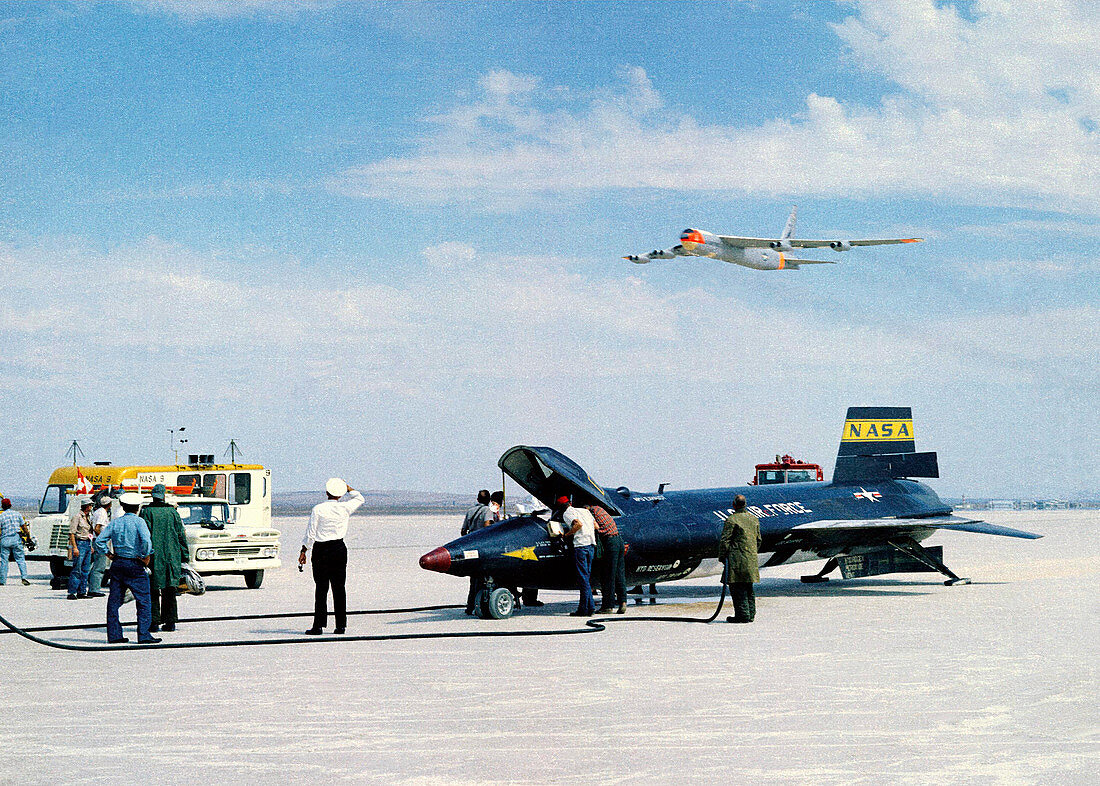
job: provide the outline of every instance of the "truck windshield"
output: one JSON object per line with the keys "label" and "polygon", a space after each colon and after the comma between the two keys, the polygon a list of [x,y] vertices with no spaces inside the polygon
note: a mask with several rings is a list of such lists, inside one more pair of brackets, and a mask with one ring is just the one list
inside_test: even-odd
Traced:
{"label": "truck windshield", "polygon": [[810,470],[788,470],[787,483],[806,482],[817,481],[816,473]]}
{"label": "truck windshield", "polygon": [[184,525],[203,525],[208,526],[212,524],[219,528],[224,526],[227,521],[226,511],[228,507],[223,504],[204,504],[188,503],[178,505],[177,509]]}
{"label": "truck windshield", "polygon": [[759,485],[780,484],[785,482],[784,472],[781,470],[759,470],[757,481]]}
{"label": "truck windshield", "polygon": [[73,487],[70,485],[49,485],[46,490],[40,505],[39,514],[54,514],[66,512],[68,503],[66,491]]}

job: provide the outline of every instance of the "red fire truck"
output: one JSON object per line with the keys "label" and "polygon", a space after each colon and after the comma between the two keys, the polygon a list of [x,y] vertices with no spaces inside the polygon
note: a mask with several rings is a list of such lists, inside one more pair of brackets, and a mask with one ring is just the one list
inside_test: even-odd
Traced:
{"label": "red fire truck", "polygon": [[791,455],[775,456],[774,462],[755,465],[755,477],[750,481],[750,485],[765,485],[791,483],[824,481],[823,472],[820,465],[795,459]]}

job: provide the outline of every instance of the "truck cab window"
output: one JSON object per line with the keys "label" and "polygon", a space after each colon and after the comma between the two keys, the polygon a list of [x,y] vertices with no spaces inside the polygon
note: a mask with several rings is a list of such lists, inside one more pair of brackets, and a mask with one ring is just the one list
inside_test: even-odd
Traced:
{"label": "truck cab window", "polygon": [[202,486],[202,480],[201,475],[197,474],[179,474],[176,482],[178,486],[185,488],[189,486],[196,490],[200,490]]}
{"label": "truck cab window", "polygon": [[232,482],[230,488],[230,497],[229,502],[232,504],[246,504],[250,503],[251,497],[251,475],[248,473],[233,473],[231,476]]}
{"label": "truck cab window", "polygon": [[39,514],[57,514],[66,512],[68,503],[66,491],[72,487],[71,485],[49,485],[45,492],[39,508]]}
{"label": "truck cab window", "polygon": [[204,497],[209,497],[225,499],[227,495],[227,490],[226,475],[223,473],[208,473],[203,476],[202,488]]}

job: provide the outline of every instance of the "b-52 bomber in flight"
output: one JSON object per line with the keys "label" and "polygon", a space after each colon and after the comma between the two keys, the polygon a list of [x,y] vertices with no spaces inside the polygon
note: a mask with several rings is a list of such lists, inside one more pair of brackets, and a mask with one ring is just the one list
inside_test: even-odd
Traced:
{"label": "b-52 bomber in flight", "polygon": [[758,270],[798,269],[803,264],[833,264],[835,261],[798,258],[792,255],[796,249],[829,248],[837,252],[849,251],[854,247],[922,242],[922,238],[835,240],[810,240],[794,238],[797,206],[792,210],[780,238],[774,239],[719,235],[693,228],[685,229],[680,236],[680,243],[666,250],[654,250],[644,254],[623,256],[622,258],[641,265],[654,260],[673,259],[678,256],[694,256],[710,258]]}
{"label": "b-52 bomber in flight", "polygon": [[[823,581],[838,566],[845,578],[918,571],[941,572],[947,585],[967,583],[942,562],[942,547],[920,545],[937,530],[951,530],[1031,539],[1040,535],[955,515],[931,488],[912,478],[938,478],[937,453],[916,451],[911,410],[906,407],[849,407],[831,482],[818,481],[694,490],[636,493],[623,486],[609,491],[594,482],[581,466],[549,447],[515,446],[504,453],[497,466],[538,500],[551,502],[564,495],[575,505],[600,504],[614,517],[626,545],[625,561],[628,586],[720,575],[724,569],[717,559],[720,534],[738,493],[746,497],[748,511],[759,517],[762,537],[761,568],[821,559],[828,560],[816,575],[802,577],[807,582]],[[481,579],[485,584],[478,604],[482,614],[496,618],[509,617],[516,604],[509,587],[575,589],[577,585],[571,546],[550,535],[550,522],[535,515],[520,515],[458,538],[420,557],[420,566],[427,570]]]}

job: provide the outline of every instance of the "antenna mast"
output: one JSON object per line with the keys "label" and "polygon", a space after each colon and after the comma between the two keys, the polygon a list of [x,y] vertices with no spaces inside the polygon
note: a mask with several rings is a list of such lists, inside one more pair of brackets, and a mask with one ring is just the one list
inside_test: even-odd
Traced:
{"label": "antenna mast", "polygon": [[66,458],[71,454],[72,456],[74,467],[78,465],[78,457],[84,457],[84,453],[78,444],[78,440],[74,439],[65,454]]}
{"label": "antenna mast", "polygon": [[236,456],[238,453],[243,456],[243,452],[240,449],[235,440],[231,438],[226,453],[230,455],[232,465],[236,465]]}

